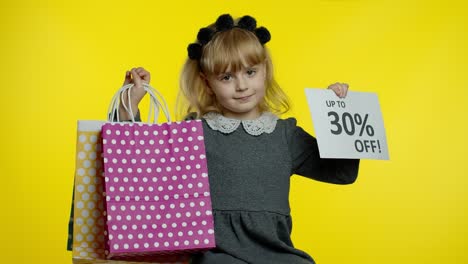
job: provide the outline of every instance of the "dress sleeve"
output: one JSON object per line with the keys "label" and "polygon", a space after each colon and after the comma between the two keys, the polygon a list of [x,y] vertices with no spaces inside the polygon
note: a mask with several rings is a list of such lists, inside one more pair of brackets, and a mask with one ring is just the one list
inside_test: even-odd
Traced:
{"label": "dress sleeve", "polygon": [[319,153],[317,139],[309,134],[297,125],[297,121],[293,117],[286,120],[286,135],[292,163],[292,174],[296,174],[320,181],[329,183],[340,184],[351,184],[357,179],[359,164],[360,159],[330,159],[320,158]]}
{"label": "dress sleeve", "polygon": [[198,116],[196,112],[192,112],[188,114],[184,117],[184,121],[193,120],[199,119],[198,118]]}

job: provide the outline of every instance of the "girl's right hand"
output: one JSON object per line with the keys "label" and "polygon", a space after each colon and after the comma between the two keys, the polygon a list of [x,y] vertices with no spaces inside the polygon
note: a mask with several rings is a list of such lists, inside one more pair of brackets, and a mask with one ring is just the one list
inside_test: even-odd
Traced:
{"label": "girl's right hand", "polygon": [[[143,83],[149,84],[150,80],[150,73],[141,67],[137,68],[133,68],[129,71],[127,71],[125,75],[125,79],[123,85],[134,84],[134,86],[131,90],[130,99],[130,104],[132,108],[134,115],[136,115],[139,103],[142,99],[146,93],[143,87]],[[129,114],[125,110],[122,103],[119,108],[119,113],[123,120],[130,120],[131,118]],[[129,108],[128,99],[128,95],[126,91],[123,97],[123,103]]]}
{"label": "girl's right hand", "polygon": [[139,103],[142,99],[146,93],[146,92],[143,87],[143,83],[149,84],[150,80],[150,73],[143,68],[141,67],[137,67],[139,68],[133,68],[129,71],[126,72],[124,83],[123,85],[133,83],[134,85],[131,92],[131,102],[132,106],[138,106]]}

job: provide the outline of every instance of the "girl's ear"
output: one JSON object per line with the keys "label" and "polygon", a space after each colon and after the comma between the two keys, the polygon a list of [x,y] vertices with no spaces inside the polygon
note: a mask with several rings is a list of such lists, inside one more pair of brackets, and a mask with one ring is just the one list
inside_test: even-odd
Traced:
{"label": "girl's ear", "polygon": [[209,95],[213,95],[213,92],[209,83],[209,81],[206,75],[202,72],[200,72],[200,77],[204,83],[205,85],[206,90]]}

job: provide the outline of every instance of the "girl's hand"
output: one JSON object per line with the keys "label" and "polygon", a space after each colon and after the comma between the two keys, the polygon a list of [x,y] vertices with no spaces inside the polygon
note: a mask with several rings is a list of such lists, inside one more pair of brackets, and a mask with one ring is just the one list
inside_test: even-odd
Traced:
{"label": "girl's hand", "polygon": [[[125,75],[125,79],[123,85],[129,84],[131,83],[135,85],[132,87],[130,97],[130,104],[132,108],[134,114],[136,115],[139,104],[142,99],[146,93],[143,87],[143,83],[149,84],[150,80],[150,73],[141,67],[136,68],[132,68],[129,72],[128,70]],[[131,118],[129,114],[124,110],[122,103],[119,108],[119,114],[123,120],[130,120]],[[128,99],[128,95],[126,91],[123,97],[123,103],[129,108]]]}
{"label": "girl's hand", "polygon": [[337,83],[339,82],[332,84],[328,86],[328,90],[329,89],[333,90],[338,97],[342,98],[346,97],[349,85],[345,83]]}
{"label": "girl's hand", "polygon": [[125,76],[124,85],[128,84],[133,83],[134,85],[131,92],[131,102],[132,106],[138,106],[139,103],[142,99],[146,93],[146,92],[143,88],[143,83],[149,84],[150,80],[150,73],[143,68],[141,67],[137,67],[139,68],[133,68],[129,71],[127,71]]}

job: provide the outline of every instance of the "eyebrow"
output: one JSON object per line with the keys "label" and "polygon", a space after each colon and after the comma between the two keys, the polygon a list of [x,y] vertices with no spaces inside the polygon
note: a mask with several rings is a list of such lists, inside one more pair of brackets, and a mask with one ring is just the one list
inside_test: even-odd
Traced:
{"label": "eyebrow", "polygon": [[[255,65],[247,66],[242,66],[242,69],[255,69],[259,67],[259,64],[253,64]],[[229,70],[230,71],[227,71],[219,73],[220,75],[223,74],[230,74],[233,72]]]}

